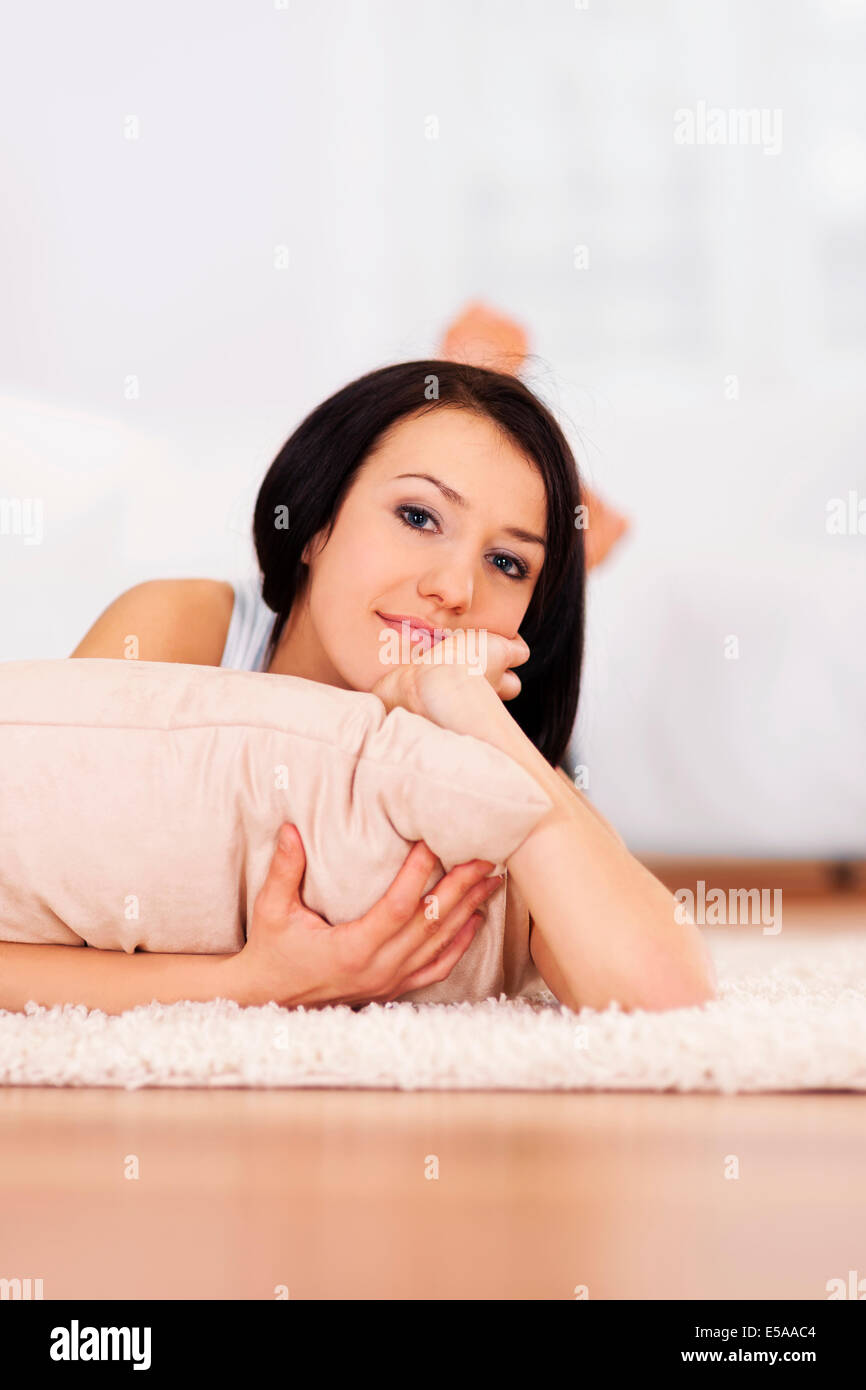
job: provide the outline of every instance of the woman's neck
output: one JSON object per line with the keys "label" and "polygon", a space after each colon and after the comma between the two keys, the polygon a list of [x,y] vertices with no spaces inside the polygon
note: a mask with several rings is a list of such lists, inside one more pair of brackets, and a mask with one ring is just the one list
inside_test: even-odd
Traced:
{"label": "woman's neck", "polygon": [[266,669],[269,674],[292,675],[346,689],[350,688],[333,665],[323,648],[316,632],[307,603],[299,596],[296,600],[280,635],[276,650],[270,663]]}

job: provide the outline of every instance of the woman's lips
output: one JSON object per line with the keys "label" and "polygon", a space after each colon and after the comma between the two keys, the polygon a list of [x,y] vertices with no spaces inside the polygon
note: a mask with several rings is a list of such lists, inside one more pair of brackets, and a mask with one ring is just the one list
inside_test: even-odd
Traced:
{"label": "woman's lips", "polygon": [[401,634],[408,625],[409,640],[415,645],[425,648],[441,640],[444,635],[443,629],[436,629],[420,621],[409,618],[387,617],[376,610],[376,615],[382,623]]}

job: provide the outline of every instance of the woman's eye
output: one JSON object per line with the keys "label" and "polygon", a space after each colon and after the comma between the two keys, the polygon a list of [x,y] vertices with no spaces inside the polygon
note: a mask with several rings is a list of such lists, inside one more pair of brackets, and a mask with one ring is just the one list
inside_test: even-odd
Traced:
{"label": "woman's eye", "polygon": [[[436,521],[434,516],[425,508],[409,504],[402,504],[396,508],[396,514],[405,525],[416,532],[428,530],[424,522],[428,520]],[[503,560],[515,568],[508,570],[495,562],[494,567],[510,578],[517,580],[526,578],[529,572],[529,568],[524,562],[504,552],[499,552],[494,555],[494,562]],[[417,526],[411,518],[422,518],[422,524]]]}
{"label": "woman's eye", "polygon": [[417,526],[411,521],[406,520],[407,516],[418,516],[432,520],[431,514],[425,509],[420,507],[409,505],[402,505],[397,510],[400,517],[410,528],[415,530],[426,529],[422,526]]}
{"label": "woman's eye", "polygon": [[524,578],[528,572],[528,568],[513,557],[504,553],[500,553],[493,558],[505,560],[516,568],[510,571],[503,570],[502,572],[507,574],[511,577],[518,578]]}

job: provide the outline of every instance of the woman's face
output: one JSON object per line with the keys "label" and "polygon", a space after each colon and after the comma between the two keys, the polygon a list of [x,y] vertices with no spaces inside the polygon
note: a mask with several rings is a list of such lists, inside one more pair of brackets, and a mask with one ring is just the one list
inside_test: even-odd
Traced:
{"label": "woman's face", "polygon": [[396,645],[414,642],[411,629],[400,629],[400,619],[419,620],[437,630],[486,629],[513,639],[526,612],[543,564],[546,527],[546,492],[540,473],[491,421],[468,410],[444,406],[415,417],[405,417],[390,429],[361,466],[340,508],[329,539],[322,531],[303,552],[310,572],[306,591],[283,635],[274,668],[352,689],[369,691],[387,670]]}

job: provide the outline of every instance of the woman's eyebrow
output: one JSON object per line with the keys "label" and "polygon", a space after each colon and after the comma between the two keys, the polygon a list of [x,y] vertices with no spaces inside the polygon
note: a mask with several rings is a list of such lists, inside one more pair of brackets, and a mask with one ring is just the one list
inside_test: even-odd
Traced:
{"label": "woman's eyebrow", "polygon": [[[419,478],[429,481],[435,485],[449,501],[459,506],[466,507],[467,503],[463,496],[434,476],[426,473],[406,473],[398,475],[394,478]],[[521,528],[513,527],[503,527],[503,532],[520,540],[539,545],[546,550],[546,543],[542,538]]]}

